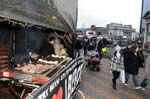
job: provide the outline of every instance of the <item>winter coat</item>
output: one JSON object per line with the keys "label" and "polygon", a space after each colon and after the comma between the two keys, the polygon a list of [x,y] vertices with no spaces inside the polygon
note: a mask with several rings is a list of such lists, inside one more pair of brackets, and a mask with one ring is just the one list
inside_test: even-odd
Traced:
{"label": "winter coat", "polygon": [[82,48],[81,44],[79,40],[76,40],[75,43],[75,49],[81,49]]}
{"label": "winter coat", "polygon": [[99,41],[97,47],[97,51],[100,52],[101,52],[103,47],[104,47],[104,43],[103,45],[102,41]]}
{"label": "winter coat", "polygon": [[88,46],[88,41],[85,41],[84,39],[83,46],[86,51]]}
{"label": "winter coat", "polygon": [[139,59],[138,63],[139,65],[138,66],[142,68],[144,68],[144,58],[143,51],[141,50],[137,52],[137,55]]}
{"label": "winter coat", "polygon": [[130,74],[134,74],[132,75],[138,74],[139,70],[139,65],[138,67],[139,64],[138,63],[139,59],[138,56],[137,56],[127,48],[123,50],[125,51],[123,53],[124,59],[124,64],[125,72],[129,73]]}
{"label": "winter coat", "polygon": [[111,64],[111,69],[117,71],[121,71],[121,68],[122,70],[124,66],[123,61],[123,57],[122,55],[119,59],[117,56],[113,55],[111,59],[111,63],[110,66]]}
{"label": "winter coat", "polygon": [[94,48],[94,45],[89,45],[88,47],[88,51],[92,50],[96,50]]}

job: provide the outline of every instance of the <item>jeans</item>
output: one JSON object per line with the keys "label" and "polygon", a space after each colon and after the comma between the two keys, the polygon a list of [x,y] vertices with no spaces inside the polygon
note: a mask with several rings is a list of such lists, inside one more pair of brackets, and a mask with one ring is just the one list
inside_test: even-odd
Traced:
{"label": "jeans", "polygon": [[80,57],[80,49],[76,49],[75,52],[75,57]]}
{"label": "jeans", "polygon": [[103,55],[100,51],[99,54],[100,59],[104,58],[103,57]]}
{"label": "jeans", "polygon": [[[133,79],[134,86],[137,87],[139,86],[138,79],[138,75],[136,74],[131,76],[134,78]],[[128,83],[128,81],[130,77],[130,74],[129,73],[125,73],[125,83],[129,84]]]}

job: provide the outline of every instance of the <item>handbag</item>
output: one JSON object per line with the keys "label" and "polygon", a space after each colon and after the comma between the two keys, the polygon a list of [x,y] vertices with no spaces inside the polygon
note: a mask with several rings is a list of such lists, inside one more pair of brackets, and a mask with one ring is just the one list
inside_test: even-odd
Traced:
{"label": "handbag", "polygon": [[121,69],[119,78],[123,84],[124,82],[125,84],[125,71],[122,69]]}
{"label": "handbag", "polygon": [[107,52],[107,48],[105,47],[103,47],[102,50],[102,52]]}

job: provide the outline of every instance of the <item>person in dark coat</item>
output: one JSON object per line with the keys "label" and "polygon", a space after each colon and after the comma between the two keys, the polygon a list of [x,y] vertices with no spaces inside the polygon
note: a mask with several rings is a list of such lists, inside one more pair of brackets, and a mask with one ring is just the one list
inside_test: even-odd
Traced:
{"label": "person in dark coat", "polygon": [[123,51],[123,53],[124,65],[126,68],[128,65],[128,59],[130,51],[130,48],[134,45],[132,43],[128,43],[128,45]]}
{"label": "person in dark coat", "polygon": [[80,57],[80,49],[82,48],[81,44],[79,40],[79,38],[77,38],[75,42],[75,56]]}
{"label": "person in dark coat", "polygon": [[138,50],[137,55],[139,59],[139,66],[140,68],[144,68],[145,64],[144,66],[144,56],[142,48],[142,46],[138,46]]}
{"label": "person in dark coat", "polygon": [[88,54],[87,53],[87,49],[89,44],[88,45],[89,42],[87,37],[85,37],[83,43],[84,55]]}
{"label": "person in dark coat", "polygon": [[100,40],[98,43],[97,48],[98,53],[99,52],[100,59],[104,58],[103,57],[102,50],[103,47],[105,47],[105,45],[103,41],[104,40]]}
{"label": "person in dark coat", "polygon": [[139,59],[137,55],[136,54],[137,46],[135,45],[131,45],[131,46],[126,49],[125,48],[123,55],[124,53],[124,60],[125,74],[125,84],[123,85],[127,86],[129,78],[130,78],[130,74],[131,75],[133,76],[133,80],[135,88],[136,89],[140,89],[141,87],[139,85],[138,81],[138,77],[139,65],[138,67],[139,64],[138,63]]}
{"label": "person in dark coat", "polygon": [[88,51],[93,50],[95,50],[94,43],[92,39],[89,41],[89,44],[87,49]]}

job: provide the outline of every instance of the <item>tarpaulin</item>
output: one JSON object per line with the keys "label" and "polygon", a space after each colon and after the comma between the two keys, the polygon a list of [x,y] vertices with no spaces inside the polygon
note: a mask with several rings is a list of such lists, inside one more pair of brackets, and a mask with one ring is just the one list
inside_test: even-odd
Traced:
{"label": "tarpaulin", "polygon": [[58,30],[70,33],[74,33],[76,29],[77,21],[78,0],[1,0],[0,3],[0,16],[12,19],[19,21],[30,23],[33,25],[37,25],[41,26]]}

